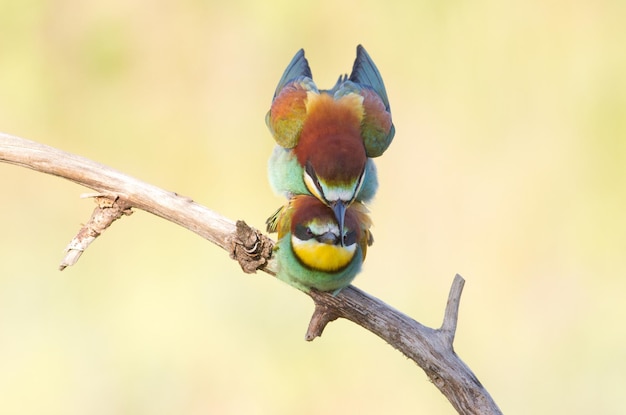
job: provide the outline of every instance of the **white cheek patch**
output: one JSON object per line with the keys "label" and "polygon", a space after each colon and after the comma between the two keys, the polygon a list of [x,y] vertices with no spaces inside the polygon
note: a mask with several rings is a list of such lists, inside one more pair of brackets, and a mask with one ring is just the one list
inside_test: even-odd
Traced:
{"label": "white cheek patch", "polygon": [[342,201],[345,203],[350,203],[355,200],[362,186],[364,181],[365,171],[363,171],[355,185],[349,188],[333,187],[328,187],[322,182],[320,182],[320,185],[327,201],[330,202]]}
{"label": "white cheek patch", "polygon": [[364,170],[353,186],[347,188],[338,186],[330,187],[326,185],[323,181],[316,182],[314,179],[305,169],[304,174],[304,181],[307,188],[315,197],[328,203],[342,201],[345,203],[350,203],[355,200],[364,182],[365,171]]}
{"label": "white cheek patch", "polygon": [[347,202],[353,200],[355,196],[355,192],[354,188],[352,189],[332,188],[328,188],[322,184],[321,184],[327,201],[330,202],[342,201]]}
{"label": "white cheek patch", "polygon": [[339,229],[338,225],[334,221],[330,222],[326,221],[320,224],[313,221],[309,226],[314,235],[322,235],[328,232],[333,234],[338,237],[339,233]]}
{"label": "white cheek patch", "polygon": [[291,241],[294,248],[306,249],[312,251],[317,248],[330,247],[334,247],[333,250],[340,251],[353,255],[356,250],[357,244],[353,243],[352,245],[341,247],[335,245],[331,245],[320,243],[313,239],[308,240],[304,241],[294,236],[293,236]]}

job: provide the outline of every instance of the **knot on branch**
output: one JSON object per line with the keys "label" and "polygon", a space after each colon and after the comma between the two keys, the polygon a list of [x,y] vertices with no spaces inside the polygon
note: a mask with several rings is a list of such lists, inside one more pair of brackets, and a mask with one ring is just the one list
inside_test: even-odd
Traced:
{"label": "knot on branch", "polygon": [[257,269],[263,268],[268,262],[272,254],[273,248],[273,242],[259,231],[247,225],[244,221],[238,220],[236,223],[236,232],[231,243],[230,257],[238,262],[245,273],[255,273]]}
{"label": "knot on branch", "polygon": [[94,233],[100,234],[116,220],[124,216],[130,216],[133,212],[131,208],[131,204],[126,200],[116,195],[88,194],[83,197],[93,197],[97,206],[94,211],[90,220],[86,226],[89,226]]}

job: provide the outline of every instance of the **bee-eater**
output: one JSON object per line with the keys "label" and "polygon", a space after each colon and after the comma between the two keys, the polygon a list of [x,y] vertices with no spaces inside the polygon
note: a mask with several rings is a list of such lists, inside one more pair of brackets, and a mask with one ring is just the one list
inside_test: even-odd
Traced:
{"label": "bee-eater", "polygon": [[276,88],[271,108],[266,117],[267,124],[277,144],[270,159],[269,168],[270,182],[275,191],[289,197],[300,194],[313,195],[333,210],[339,224],[340,233],[344,226],[346,210],[354,201],[366,202],[372,199],[378,186],[376,168],[371,158],[381,156],[392,141],[395,131],[391,118],[389,102],[381,75],[365,49],[359,44],[351,75],[342,75],[331,90],[321,90],[313,83],[311,70],[302,50],[298,51],[286,69]]}
{"label": "bee-eater", "polygon": [[365,207],[361,202],[354,202],[345,212],[344,231],[343,237],[333,211],[315,197],[308,195],[299,195],[292,198],[267,221],[268,232],[278,232],[278,239],[274,249],[278,267],[277,277],[295,287],[306,292],[313,288],[322,291],[332,291],[334,295],[350,284],[360,269],[366,255],[367,248],[373,241],[369,230],[371,223]]}

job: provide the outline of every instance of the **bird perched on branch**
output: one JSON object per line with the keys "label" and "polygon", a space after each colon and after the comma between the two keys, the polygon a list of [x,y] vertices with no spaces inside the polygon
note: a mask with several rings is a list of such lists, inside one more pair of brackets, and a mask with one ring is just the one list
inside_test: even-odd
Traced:
{"label": "bird perched on branch", "polygon": [[279,232],[274,254],[277,259],[278,267],[277,277],[307,293],[312,288],[322,291],[331,291],[335,295],[349,285],[359,271],[366,255],[367,248],[372,242],[370,231],[371,222],[364,205],[359,202],[352,203],[345,211],[344,231],[342,232],[333,211],[314,196],[306,195],[298,195],[293,197],[271,217],[267,221],[268,232]]}
{"label": "bird perched on branch", "polygon": [[376,168],[371,158],[381,156],[393,140],[395,131],[391,118],[390,107],[383,81],[376,66],[363,47],[359,44],[351,75],[341,75],[334,87],[328,90],[320,90],[313,81],[311,71],[302,49],[298,51],[286,69],[276,88],[271,107],[266,117],[266,122],[277,144],[270,159],[269,166],[270,181],[275,191],[289,198],[295,195],[313,195],[333,211],[342,235],[345,224],[346,211],[354,201],[366,202],[372,199],[378,187]]}

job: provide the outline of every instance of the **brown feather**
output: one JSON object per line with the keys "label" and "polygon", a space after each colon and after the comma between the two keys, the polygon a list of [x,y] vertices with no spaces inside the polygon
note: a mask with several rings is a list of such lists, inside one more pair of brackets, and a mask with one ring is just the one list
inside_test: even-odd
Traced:
{"label": "brown feather", "polygon": [[367,158],[361,132],[361,124],[363,113],[363,108],[359,97],[336,100],[326,93],[322,93],[309,103],[307,115],[302,131],[298,145],[294,150],[299,162],[303,165],[310,162],[318,176],[330,183],[348,183],[359,177],[364,170]]}

